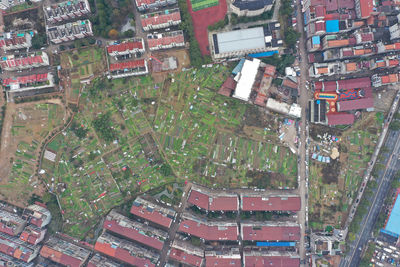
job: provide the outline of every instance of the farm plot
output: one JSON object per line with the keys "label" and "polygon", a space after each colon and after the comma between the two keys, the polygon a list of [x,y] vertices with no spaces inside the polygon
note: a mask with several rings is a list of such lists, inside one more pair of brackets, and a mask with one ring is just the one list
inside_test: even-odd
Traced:
{"label": "farm plot", "polygon": [[340,156],[339,160],[335,160],[328,164],[315,161],[311,161],[310,172],[310,190],[309,194],[310,220],[311,226],[315,229],[323,229],[326,225],[331,225],[339,227],[346,219],[348,207],[354,199],[354,198],[374,149],[379,135],[379,131],[381,123],[380,117],[373,113],[367,113],[362,120],[357,122],[353,127],[343,132],[340,137],[341,139],[339,147]]}
{"label": "farm plot", "polygon": [[[269,185],[276,188],[294,187],[296,185],[297,167],[296,156],[285,147],[275,144],[276,136],[277,121],[272,120],[264,121],[258,118],[259,122],[258,127],[252,125],[256,122],[248,114],[253,113],[263,116],[254,107],[243,103],[235,99],[229,98],[216,94],[216,90],[228,72],[227,68],[219,65],[212,68],[206,68],[192,72],[183,72],[172,77],[170,88],[164,88],[160,105],[153,123],[157,135],[171,165],[181,177],[189,177],[195,181],[208,185],[221,186],[236,186],[259,185],[258,181],[253,181],[253,174],[249,176],[248,171],[263,172],[273,176],[276,172],[282,174],[282,179],[275,179]],[[246,127],[252,127],[260,134],[255,141],[254,136],[249,136],[242,130]]]}
{"label": "farm plot", "polygon": [[[134,96],[133,89],[137,81],[127,80],[131,88],[122,85],[117,81],[96,81],[91,84],[98,90],[96,94],[89,93],[94,88],[87,88],[80,97],[79,111],[75,116],[70,128],[63,134],[58,135],[45,149],[56,155],[52,161],[44,157],[41,168],[43,172],[42,177],[46,182],[49,190],[58,195],[64,219],[64,232],[81,239],[90,234],[100,219],[112,208],[130,199],[139,191],[146,191],[176,179],[172,173],[163,171],[167,165],[158,150],[158,146],[152,135],[152,128],[144,114],[141,102]],[[100,126],[95,123],[100,119]],[[108,136],[111,131],[113,136]]]}
{"label": "farm plot", "polygon": [[3,166],[5,170],[9,170],[7,177],[7,184],[0,186],[1,193],[8,201],[18,203],[25,203],[33,193],[40,195],[43,189],[36,176],[35,176],[39,146],[41,142],[54,128],[63,124],[64,113],[60,105],[54,104],[35,104],[26,104],[16,109],[13,118],[13,122],[10,135],[10,148],[8,153],[12,156],[8,163],[12,166]]}

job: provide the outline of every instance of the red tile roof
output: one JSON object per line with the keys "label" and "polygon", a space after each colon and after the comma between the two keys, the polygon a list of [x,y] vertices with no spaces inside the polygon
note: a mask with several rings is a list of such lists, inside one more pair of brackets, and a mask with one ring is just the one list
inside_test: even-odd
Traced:
{"label": "red tile roof", "polygon": [[221,87],[218,92],[220,94],[228,97],[230,96],[232,92],[236,87],[237,82],[231,77],[229,76]]}
{"label": "red tile roof", "polygon": [[355,118],[354,114],[346,113],[342,112],[340,113],[328,113],[327,115],[328,125],[349,125],[354,123]]}
{"label": "red tile roof", "polygon": [[191,265],[199,267],[202,265],[203,258],[202,258],[198,256],[187,253],[181,250],[175,248],[171,248],[170,255],[169,253],[169,258],[176,260],[176,261],[185,263]]}
{"label": "red tile roof", "polygon": [[137,6],[139,7],[144,5],[148,5],[156,2],[156,0],[136,0]]}
{"label": "red tile roof", "polygon": [[2,237],[0,239],[0,252],[1,252],[16,259],[20,260],[24,262],[29,262],[31,259],[30,258],[32,254],[32,250],[22,246],[12,241]]}
{"label": "red tile roof", "polygon": [[241,196],[241,207],[243,211],[296,211],[300,210],[301,204],[300,197],[296,196],[264,196],[266,197],[260,196]]}
{"label": "red tile roof", "polygon": [[241,226],[242,232],[242,240],[253,241],[298,241],[300,238],[300,226],[280,226],[274,225],[268,226],[248,225],[244,224]]}
{"label": "red tile roof", "polygon": [[108,256],[113,257],[123,262],[136,266],[142,266],[155,267],[155,264],[151,263],[149,259],[141,258],[133,256],[129,251],[118,247],[114,247],[114,245],[109,243],[102,243],[97,241],[95,245],[95,250],[104,254]]}
{"label": "red tile roof", "polygon": [[374,7],[374,5],[373,0],[359,0],[361,12],[361,18],[366,18],[370,16],[373,11]]}
{"label": "red tile roof", "polygon": [[229,227],[222,224],[224,223],[218,224],[208,225],[202,222],[188,219],[183,219],[179,226],[179,231],[187,233],[198,237],[203,239],[212,241],[225,240],[238,240],[238,228],[236,223],[229,223]]}
{"label": "red tile roof", "polygon": [[192,189],[190,193],[190,195],[188,199],[188,202],[201,208],[206,210],[217,211],[237,211],[238,209],[238,197],[222,196],[210,196],[198,191],[194,189]]}
{"label": "red tile roof", "polygon": [[315,9],[315,16],[318,17],[325,17],[326,13],[326,10],[324,6],[320,5],[318,6],[316,6]]}
{"label": "red tile roof", "polygon": [[84,263],[82,261],[78,259],[53,249],[45,245],[41,248],[40,254],[41,256],[48,259],[65,266],[80,266]]}
{"label": "red tile roof", "polygon": [[168,14],[163,14],[152,16],[148,16],[147,18],[143,17],[142,16],[141,23],[142,21],[142,26],[145,27],[149,25],[156,25],[168,23],[170,21],[180,21],[181,19],[180,13],[179,11]]}
{"label": "red tile roof", "polygon": [[8,39],[1,39],[0,42],[0,48],[4,46],[9,46],[18,44],[22,44],[26,43],[26,37],[24,36],[19,37],[15,35],[13,35],[12,38]]}
{"label": "red tile roof", "polygon": [[30,244],[34,244],[34,245],[40,242],[39,240],[43,238],[46,232],[46,229],[34,229],[28,226],[25,229],[21,234],[19,239]]}
{"label": "red tile roof", "polygon": [[143,59],[139,59],[141,60],[135,60],[118,63],[116,63],[110,64],[110,70],[112,73],[112,71],[128,69],[132,69],[145,66],[145,60]]}
{"label": "red tile roof", "polygon": [[48,80],[47,76],[49,75],[46,73],[43,74],[35,74],[26,76],[22,76],[14,78],[7,78],[3,80],[3,86],[7,86],[13,83],[24,84],[28,84],[36,82],[43,82]]}
{"label": "red tile roof", "polygon": [[347,111],[360,109],[364,109],[373,108],[374,106],[374,99],[372,98],[363,98],[359,99],[346,101],[337,102],[337,105],[338,111]]}
{"label": "red tile roof", "polygon": [[107,47],[107,51],[109,54],[115,52],[123,52],[129,50],[139,49],[143,49],[143,45],[141,41],[140,43],[139,41],[137,42],[126,42],[114,45],[111,45]]}
{"label": "red tile roof", "polygon": [[244,255],[244,259],[245,267],[263,267],[267,266],[280,267],[296,267],[300,266],[300,259],[296,257],[286,256],[258,256]]}
{"label": "red tile roof", "polygon": [[177,44],[184,43],[184,38],[183,34],[178,34],[180,35],[172,36],[163,36],[162,38],[154,39],[148,39],[148,44],[150,49],[151,48],[161,46],[167,46],[173,44]]}
{"label": "red tile roof", "polygon": [[334,81],[323,81],[325,82],[318,81],[314,83],[315,89],[316,90],[320,90],[326,92],[330,92],[335,91],[338,89],[346,90],[358,88],[366,88],[371,87],[371,82],[370,77],[364,77],[362,78],[358,78],[342,80]]}
{"label": "red tile roof", "polygon": [[40,55],[36,56],[30,56],[22,58],[14,58],[5,60],[0,62],[2,68],[10,67],[11,68],[13,67],[26,66],[43,63],[43,59],[42,56],[38,56]]}
{"label": "red tile roof", "polygon": [[227,256],[223,257],[219,256],[206,256],[206,267],[241,267],[241,258],[231,258]]}
{"label": "red tile roof", "polygon": [[167,228],[170,228],[173,218],[168,217],[168,215],[162,213],[150,207],[145,207],[141,204],[134,202],[131,208],[130,213],[147,220]]}
{"label": "red tile roof", "polygon": [[161,241],[155,237],[152,237],[142,234],[141,231],[134,229],[130,227],[125,227],[119,224],[118,223],[117,221],[113,220],[105,220],[103,226],[103,228],[120,235],[148,246],[154,248],[158,250],[161,250],[163,246],[164,242]]}

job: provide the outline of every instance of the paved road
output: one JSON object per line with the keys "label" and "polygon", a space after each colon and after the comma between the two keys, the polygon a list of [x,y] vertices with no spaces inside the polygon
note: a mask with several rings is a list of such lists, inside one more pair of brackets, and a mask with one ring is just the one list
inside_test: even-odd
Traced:
{"label": "paved road", "polygon": [[[307,184],[306,168],[308,168],[305,163],[307,159],[306,155],[308,155],[307,150],[306,143],[308,136],[308,129],[306,117],[306,110],[308,102],[308,91],[306,87],[306,82],[308,78],[308,68],[306,48],[306,39],[304,29],[304,21],[302,17],[300,0],[297,3],[297,22],[298,30],[301,34],[299,45],[299,51],[301,60],[300,65],[299,93],[300,93],[299,103],[302,108],[302,114],[300,128],[299,159],[300,160],[298,166],[299,183],[298,192],[301,198],[301,209],[298,214],[298,218],[301,228],[301,236],[299,244],[299,252],[301,260],[306,260],[305,239],[305,231],[307,227],[307,219],[308,205],[306,197],[308,189]],[[300,265],[304,267],[304,264]]]}
{"label": "paved road", "polygon": [[360,232],[356,235],[356,240],[351,244],[349,254],[340,262],[340,267],[349,267],[358,266],[361,259],[361,254],[371,235],[375,222],[390,188],[390,183],[393,176],[400,168],[400,162],[399,158],[400,152],[400,131],[395,132],[389,131],[385,144],[386,148],[392,149],[391,154],[387,157],[388,159],[385,169],[379,172],[378,187],[374,193],[372,203],[367,214],[362,220]]}

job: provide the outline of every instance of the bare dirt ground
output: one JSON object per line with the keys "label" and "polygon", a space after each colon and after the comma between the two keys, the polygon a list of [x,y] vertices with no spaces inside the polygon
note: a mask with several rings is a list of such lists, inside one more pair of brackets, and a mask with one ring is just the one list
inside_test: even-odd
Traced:
{"label": "bare dirt ground", "polygon": [[[37,104],[46,104],[44,103],[61,105],[64,111],[64,121],[65,119],[65,108],[60,99],[50,99],[33,102],[16,104],[11,102],[7,104],[3,128],[1,135],[0,154],[0,198],[7,198],[8,201],[18,206],[23,206],[28,197],[24,198],[16,197],[12,189],[10,191],[9,176],[11,171],[12,161],[19,142],[23,140],[26,141],[32,141],[34,135],[41,131],[41,129],[44,124],[37,123],[29,126],[32,131],[31,137],[30,135],[22,136],[13,136],[12,130],[15,114],[16,116],[18,109],[31,107]],[[33,193],[37,194],[39,195],[44,193],[44,189],[39,182]],[[39,145],[35,156],[39,155],[40,146]],[[38,140],[41,142],[44,140]]]}
{"label": "bare dirt ground", "polygon": [[152,73],[153,79],[154,77],[155,82],[161,82],[165,80],[169,73],[180,72],[182,71],[182,68],[188,68],[190,65],[190,60],[188,52],[186,49],[176,49],[168,51],[163,51],[162,53],[158,52],[153,52],[152,55],[153,56],[158,59],[164,58],[172,56],[177,58],[178,66],[177,70],[164,72],[156,73]]}

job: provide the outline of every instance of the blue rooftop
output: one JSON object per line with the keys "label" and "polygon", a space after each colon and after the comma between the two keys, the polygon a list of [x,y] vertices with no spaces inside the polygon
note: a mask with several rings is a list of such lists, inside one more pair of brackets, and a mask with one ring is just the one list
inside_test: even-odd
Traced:
{"label": "blue rooftop", "polygon": [[315,46],[315,44],[320,44],[320,37],[318,36],[313,36],[312,38],[312,42]]}
{"label": "blue rooftop", "polygon": [[400,226],[399,228],[400,222],[400,194],[398,194],[394,205],[390,214],[389,220],[388,221],[384,229],[397,235],[398,236],[400,236]]}
{"label": "blue rooftop", "polygon": [[247,56],[254,58],[267,57],[271,56],[275,54],[277,54],[280,52],[277,50],[272,50],[274,51],[269,51],[258,53],[250,54]]}
{"label": "blue rooftop", "polygon": [[339,32],[339,20],[327,20],[326,23],[326,32],[329,33],[335,33]]}
{"label": "blue rooftop", "polygon": [[232,74],[235,75],[241,71],[244,64],[245,60],[243,57],[239,62],[237,66],[233,69]]}

